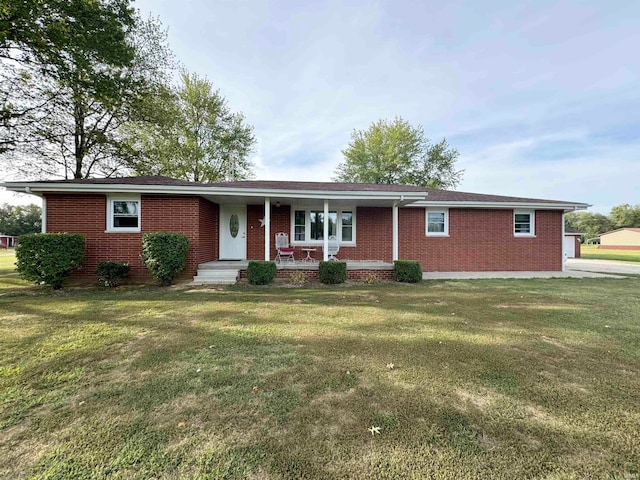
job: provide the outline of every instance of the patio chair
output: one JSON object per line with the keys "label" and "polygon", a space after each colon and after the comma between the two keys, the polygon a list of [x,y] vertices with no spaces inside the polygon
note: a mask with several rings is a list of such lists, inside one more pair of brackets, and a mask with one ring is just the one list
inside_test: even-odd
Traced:
{"label": "patio chair", "polygon": [[275,234],[275,242],[277,253],[275,259],[276,263],[280,263],[284,260],[289,260],[294,263],[295,263],[294,253],[295,249],[289,245],[288,234],[283,232],[279,232]]}
{"label": "patio chair", "polygon": [[328,260],[338,260],[337,255],[339,251],[340,247],[336,237],[333,235],[329,237],[327,253],[328,253]]}

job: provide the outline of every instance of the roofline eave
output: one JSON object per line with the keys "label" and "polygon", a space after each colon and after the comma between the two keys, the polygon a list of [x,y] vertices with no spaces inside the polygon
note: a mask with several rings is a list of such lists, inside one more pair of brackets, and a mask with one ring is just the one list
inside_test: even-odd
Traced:
{"label": "roofline eave", "polygon": [[457,207],[464,208],[489,208],[493,209],[500,208],[534,208],[540,210],[557,210],[561,209],[568,212],[587,209],[593,205],[582,203],[578,203],[560,202],[556,203],[531,201],[533,202],[499,201],[430,201],[424,200],[412,203],[409,207],[440,207],[453,208]]}
{"label": "roofline eave", "polygon": [[349,199],[402,201],[404,205],[425,199],[428,192],[376,191],[328,191],[306,190],[213,187],[199,187],[179,185],[140,185],[118,184],[43,183],[23,182],[5,182],[0,185],[13,192],[40,195],[44,193],[139,193],[156,194],[175,194],[205,196],[215,195],[224,196],[265,197],[290,197],[295,198],[340,200]]}

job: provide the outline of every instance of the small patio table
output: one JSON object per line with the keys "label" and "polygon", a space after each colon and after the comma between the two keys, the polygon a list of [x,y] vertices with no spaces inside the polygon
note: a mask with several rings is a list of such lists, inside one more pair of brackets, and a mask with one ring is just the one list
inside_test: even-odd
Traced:
{"label": "small patio table", "polygon": [[305,247],[301,249],[304,252],[306,252],[306,256],[303,260],[303,262],[315,262],[315,259],[311,257],[311,253],[316,251],[318,249],[309,247]]}

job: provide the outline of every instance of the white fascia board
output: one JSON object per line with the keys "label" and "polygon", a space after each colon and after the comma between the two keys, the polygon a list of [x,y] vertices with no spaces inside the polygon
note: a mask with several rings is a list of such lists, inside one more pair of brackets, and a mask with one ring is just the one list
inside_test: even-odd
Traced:
{"label": "white fascia board", "polygon": [[70,193],[120,193],[175,194],[204,196],[209,195],[254,197],[286,197],[310,199],[330,199],[337,200],[342,199],[365,200],[399,200],[406,204],[425,199],[427,194],[422,192],[390,192],[350,191],[328,191],[306,190],[209,187],[199,187],[175,185],[145,185],[111,184],[35,183],[8,182],[0,184],[10,191],[35,194],[51,192]]}
{"label": "white fascia board", "polygon": [[439,202],[417,201],[407,206],[414,207],[462,208],[504,209],[521,208],[525,209],[548,210],[563,210],[566,212],[585,209],[592,205],[580,203],[573,204],[559,203],[514,202],[481,202],[461,201]]}

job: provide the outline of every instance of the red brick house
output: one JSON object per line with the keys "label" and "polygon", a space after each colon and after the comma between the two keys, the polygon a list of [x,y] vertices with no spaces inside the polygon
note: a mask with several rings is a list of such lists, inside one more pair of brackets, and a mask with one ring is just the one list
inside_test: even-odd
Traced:
{"label": "red brick house", "polygon": [[415,186],[279,181],[249,181],[203,184],[156,176],[119,178],[25,182],[12,182],[3,184],[10,191],[35,194],[43,198],[43,232],[78,232],[87,238],[86,264],[80,275],[92,276],[97,262],[104,260],[128,261],[131,265],[133,277],[146,278],[146,270],[140,261],[141,237],[144,232],[169,231],[184,233],[190,240],[187,275],[195,275],[199,265],[221,260],[237,261],[275,259],[274,235],[278,232],[287,232],[297,260],[310,256],[327,259],[329,237],[335,236],[340,246],[338,258],[353,264],[350,277],[362,276],[357,262],[383,262],[388,265],[395,259],[419,260],[424,271],[563,271],[564,212],[589,207],[583,203],[488,195],[429,189]]}

